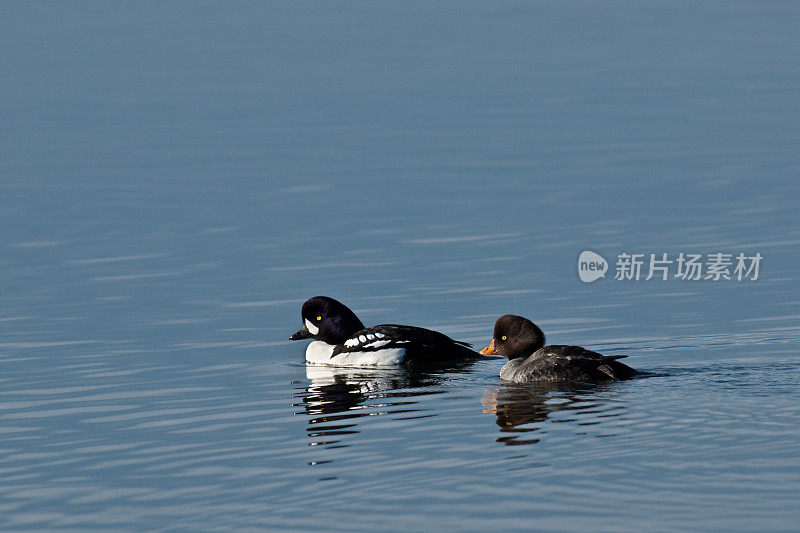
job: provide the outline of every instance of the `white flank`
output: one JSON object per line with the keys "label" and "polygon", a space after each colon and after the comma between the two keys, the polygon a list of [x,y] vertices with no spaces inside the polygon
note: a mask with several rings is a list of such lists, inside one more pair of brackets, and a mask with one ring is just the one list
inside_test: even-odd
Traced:
{"label": "white flank", "polygon": [[311,341],[306,351],[306,363],[313,364],[346,367],[396,366],[402,363],[405,357],[406,350],[402,348],[390,348],[382,350],[359,352],[346,352],[330,357],[335,347],[322,341]]}

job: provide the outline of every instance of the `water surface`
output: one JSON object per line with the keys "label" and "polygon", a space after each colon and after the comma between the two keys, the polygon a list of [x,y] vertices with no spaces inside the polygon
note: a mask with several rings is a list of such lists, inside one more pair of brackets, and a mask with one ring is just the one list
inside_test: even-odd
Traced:
{"label": "water surface", "polygon": [[[403,4],[178,3],[119,6],[104,3],[4,5],[0,26],[0,245],[0,522],[7,530],[337,530],[342,531],[403,530],[793,530],[798,522],[800,396],[798,248],[800,240],[798,7],[790,2],[675,4]],[[482,348],[498,315],[518,313],[536,320],[553,343],[583,345],[605,353],[622,354],[647,377],[619,383],[517,386],[500,382],[498,359],[437,371],[305,368],[303,343],[290,343],[304,299],[327,294],[353,307],[366,324],[403,323],[431,327]],[[614,281],[614,259],[620,253],[761,253],[764,258],[758,281]],[[577,256],[586,248],[604,254],[612,269],[606,279],[584,285],[576,274]]]}

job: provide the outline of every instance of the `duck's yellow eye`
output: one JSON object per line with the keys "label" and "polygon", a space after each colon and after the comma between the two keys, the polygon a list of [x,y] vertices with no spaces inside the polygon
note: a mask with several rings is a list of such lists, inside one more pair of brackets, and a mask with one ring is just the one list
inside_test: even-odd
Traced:
{"label": "duck's yellow eye", "polygon": [[502,342],[503,341],[507,340],[507,335],[506,337],[505,335],[501,337]]}
{"label": "duck's yellow eye", "polygon": [[316,318],[316,321],[321,321],[322,317],[323,316],[318,315]]}

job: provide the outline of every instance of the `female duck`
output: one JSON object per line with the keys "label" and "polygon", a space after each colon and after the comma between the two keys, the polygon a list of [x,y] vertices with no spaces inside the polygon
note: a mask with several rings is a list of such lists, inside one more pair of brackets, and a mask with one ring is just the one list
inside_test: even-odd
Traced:
{"label": "female duck", "polygon": [[467,342],[456,341],[441,333],[418,327],[389,324],[366,328],[353,311],[338,301],[324,296],[316,296],[306,301],[302,307],[301,314],[303,327],[289,338],[293,340],[313,338],[306,351],[307,363],[340,366],[392,366],[409,363],[439,363],[482,358],[479,354],[472,350]]}
{"label": "female duck", "polygon": [[621,355],[607,356],[576,346],[555,345],[545,346],[545,336],[541,329],[524,317],[513,315],[505,315],[496,320],[494,331],[494,336],[490,345],[479,352],[485,355],[501,355],[509,359],[500,372],[501,379],[519,383],[534,381],[587,381],[631,378],[639,372],[617,360],[628,356]]}

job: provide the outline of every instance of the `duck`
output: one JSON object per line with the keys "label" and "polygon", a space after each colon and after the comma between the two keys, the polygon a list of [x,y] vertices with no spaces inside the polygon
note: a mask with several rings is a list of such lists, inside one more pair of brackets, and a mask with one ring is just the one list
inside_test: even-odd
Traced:
{"label": "duck", "polygon": [[471,344],[455,340],[441,333],[423,328],[403,325],[385,324],[367,328],[351,309],[335,299],[325,296],[314,296],[303,304],[301,311],[302,328],[291,336],[290,340],[313,339],[306,349],[305,358],[308,364],[352,367],[393,366],[415,364],[431,364],[464,361],[485,358],[471,348]]}
{"label": "duck", "polygon": [[628,356],[622,355],[607,356],[578,346],[556,345],[545,346],[545,336],[542,330],[527,318],[515,315],[503,315],[495,321],[493,339],[487,347],[479,352],[484,355],[500,355],[508,359],[500,372],[500,379],[518,383],[532,382],[577,381],[597,381],[629,379],[640,372],[618,361]]}

